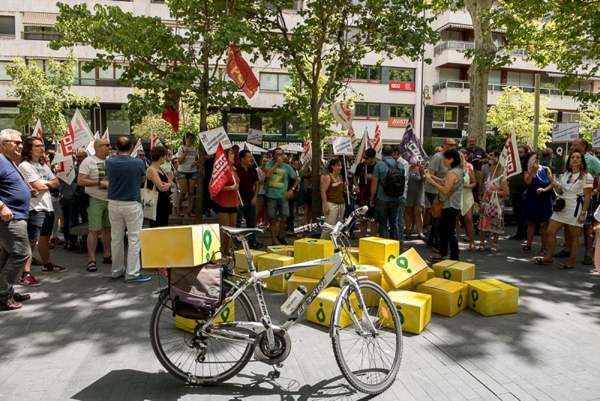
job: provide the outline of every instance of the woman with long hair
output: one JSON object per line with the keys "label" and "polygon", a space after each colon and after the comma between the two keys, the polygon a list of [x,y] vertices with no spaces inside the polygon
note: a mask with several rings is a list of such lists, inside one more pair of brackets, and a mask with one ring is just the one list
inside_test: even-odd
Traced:
{"label": "woman with long hair", "polygon": [[189,217],[196,217],[193,212],[194,202],[194,192],[196,183],[198,168],[198,150],[195,144],[195,135],[189,132],[185,134],[183,145],[179,149],[176,155],[178,162],[178,172],[177,176],[180,192],[177,201],[177,212],[180,217],[184,217],[184,213],[182,210],[182,203],[187,197],[187,207],[186,212]]}
{"label": "woman with long hair", "polygon": [[549,167],[541,166],[535,152],[528,155],[527,169],[524,174],[524,178],[527,188],[523,205],[527,224],[527,243],[523,246],[523,250],[527,252],[531,250],[536,228],[539,224],[541,237],[541,247],[540,254],[543,255],[547,248],[545,235],[552,212],[552,182],[554,178]]}
{"label": "woman with long hair", "polygon": [[567,161],[566,172],[562,174],[559,181],[553,180],[551,185],[558,196],[554,204],[554,212],[551,217],[546,234],[547,251],[544,257],[534,258],[535,264],[552,264],[554,255],[557,233],[564,225],[569,234],[567,239],[570,256],[566,263],[561,263],[561,269],[570,269],[575,268],[579,244],[579,238],[582,233],[582,228],[587,216],[593,185],[593,177],[588,173],[584,155],[578,151],[572,151]]}
{"label": "woman with long hair", "polygon": [[151,163],[147,170],[147,185],[149,190],[156,188],[159,192],[158,197],[156,215],[156,220],[150,220],[150,227],[160,227],[167,226],[169,221],[169,216],[172,208],[171,203],[171,188],[174,184],[167,173],[163,170],[162,166],[167,158],[167,149],[161,146],[155,146],[150,153]]}
{"label": "woman with long hair", "polygon": [[[320,185],[323,213],[327,223],[333,226],[344,218],[345,208],[345,202],[344,191],[345,187],[344,178],[342,174],[342,161],[338,158],[334,158],[329,161],[327,168],[328,174],[321,175]],[[329,233],[325,229],[320,238],[328,238]]]}
{"label": "woman with long hair", "polygon": [[[240,203],[240,196],[238,192],[239,184],[239,180],[235,168],[235,153],[232,148],[225,150],[227,161],[232,172],[228,180],[223,187],[220,192],[213,197],[214,205],[217,216],[217,220],[220,225],[235,227],[237,223],[237,213]],[[230,251],[231,243],[229,236],[221,232],[221,251],[223,256],[228,256]]]}
{"label": "woman with long hair", "polygon": [[461,159],[463,160],[464,174],[464,182],[461,209],[461,213],[465,230],[469,244],[469,250],[471,251],[475,249],[475,232],[473,218],[473,212],[475,200],[473,191],[477,184],[475,175],[473,165],[466,160],[464,155],[461,151]]}
{"label": "woman with long hair", "polygon": [[490,173],[485,182],[484,191],[481,201],[479,226],[480,234],[480,240],[479,250],[486,250],[486,240],[491,243],[490,251],[496,252],[498,248],[498,236],[504,233],[504,210],[503,206],[505,197],[509,195],[509,190],[507,181],[502,166],[499,165],[499,152],[491,152],[488,156],[489,169]]}

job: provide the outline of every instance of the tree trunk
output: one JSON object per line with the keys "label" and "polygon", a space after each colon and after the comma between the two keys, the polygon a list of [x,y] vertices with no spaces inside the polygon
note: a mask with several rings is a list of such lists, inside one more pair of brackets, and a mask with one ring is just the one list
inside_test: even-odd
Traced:
{"label": "tree trunk", "polygon": [[321,216],[322,210],[320,191],[321,163],[322,155],[320,145],[321,141],[320,134],[319,113],[318,94],[317,90],[313,90],[311,97],[311,129],[310,134],[312,145],[312,157],[311,162],[312,174],[311,178],[313,191],[312,192],[312,214],[313,218]]}
{"label": "tree trunk", "polygon": [[473,61],[468,71],[469,75],[470,94],[469,105],[469,137],[476,137],[477,145],[485,149],[486,145],[486,136],[488,91],[489,73],[492,68],[497,49],[493,41],[490,16],[493,4],[493,0],[465,0],[465,5],[471,16],[474,32],[475,47]]}

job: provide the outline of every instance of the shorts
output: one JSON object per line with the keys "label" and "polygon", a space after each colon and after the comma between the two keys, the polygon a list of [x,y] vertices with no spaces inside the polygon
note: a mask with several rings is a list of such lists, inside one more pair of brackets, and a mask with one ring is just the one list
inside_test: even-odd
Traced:
{"label": "shorts", "polygon": [[177,174],[177,179],[196,180],[197,178],[197,172],[184,172],[178,171]]}
{"label": "shorts", "polygon": [[89,201],[89,205],[87,210],[88,216],[88,230],[94,232],[99,231],[103,228],[111,227],[110,226],[108,211],[108,201],[103,200],[95,198],[90,196]]}
{"label": "shorts", "polygon": [[225,207],[220,205],[215,202],[213,204],[213,210],[217,213],[236,213],[238,212],[238,208],[236,207]]}
{"label": "shorts", "polygon": [[425,207],[426,209],[430,209],[432,207],[434,200],[438,198],[438,194],[436,193],[425,192]]}
{"label": "shorts", "polygon": [[305,204],[309,204],[309,206],[312,205],[312,188],[308,188],[308,189],[305,188],[303,196],[303,200]]}
{"label": "shorts", "polygon": [[41,236],[50,237],[52,233],[54,224],[54,212],[44,211],[39,211],[31,210],[29,213],[29,217],[28,221],[27,226],[28,235],[30,242],[37,242]]}
{"label": "shorts", "polygon": [[290,213],[289,208],[289,203],[288,199],[282,198],[280,199],[266,198],[267,210],[267,216],[269,220],[273,220],[279,218],[285,218],[289,217]]}

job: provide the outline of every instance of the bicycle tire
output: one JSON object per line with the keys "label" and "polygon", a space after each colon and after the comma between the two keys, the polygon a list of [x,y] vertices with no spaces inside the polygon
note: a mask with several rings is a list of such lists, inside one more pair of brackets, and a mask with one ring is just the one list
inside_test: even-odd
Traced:
{"label": "bicycle tire", "polygon": [[[363,289],[370,289],[380,296],[384,303],[387,310],[391,312],[391,319],[393,323],[393,328],[389,331],[395,335],[395,349],[393,361],[384,378],[381,382],[375,383],[366,383],[358,378],[359,374],[369,374],[368,369],[358,369],[354,372],[345,358],[342,348],[342,341],[339,335],[344,328],[336,327],[332,339],[332,345],[336,361],[342,373],[348,382],[357,390],[363,393],[375,395],[383,392],[393,384],[401,364],[402,356],[402,336],[401,321],[397,311],[393,303],[387,294],[380,286],[373,282],[368,280],[359,280],[358,282],[361,293],[365,294]],[[336,322],[340,322],[341,315],[344,311],[344,307],[353,307],[351,302],[346,301],[351,297],[354,290],[352,286],[347,286],[342,289],[339,295],[332,311],[331,319],[332,325]],[[383,319],[378,320],[383,324]]]}
{"label": "bicycle tire", "polygon": [[[165,369],[173,376],[191,385],[209,386],[221,383],[231,378],[241,371],[250,360],[254,352],[255,344],[248,344],[238,361],[232,367],[217,375],[204,375],[200,376],[183,370],[173,361],[169,358],[161,341],[160,329],[161,315],[166,312],[173,317],[173,323],[175,318],[171,307],[167,306],[169,299],[164,299],[166,295],[161,294],[155,306],[151,317],[150,326],[150,338],[153,350],[157,358]],[[239,302],[239,304],[251,318],[245,321],[257,321],[257,316],[253,305],[250,301],[247,294],[241,293],[235,302]],[[193,334],[180,331],[179,334],[183,336],[182,342],[190,341],[194,338]],[[238,288],[235,284],[228,280],[224,280],[225,284],[231,289],[229,293],[235,292]],[[219,340],[225,342],[227,340]]]}

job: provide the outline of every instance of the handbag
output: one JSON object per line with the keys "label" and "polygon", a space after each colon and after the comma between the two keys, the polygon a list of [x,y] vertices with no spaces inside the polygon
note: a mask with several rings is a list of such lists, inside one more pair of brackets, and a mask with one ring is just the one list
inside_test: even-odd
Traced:
{"label": "handbag", "polygon": [[144,186],[141,190],[141,197],[143,209],[144,218],[146,218],[155,221],[156,217],[158,198],[158,192],[155,185],[152,190],[147,188],[147,183],[148,179],[146,179],[144,185]]}
{"label": "handbag", "polygon": [[566,203],[564,199],[560,197],[557,197],[554,202],[553,205],[553,211],[558,212],[562,211],[565,208],[566,204]]}

